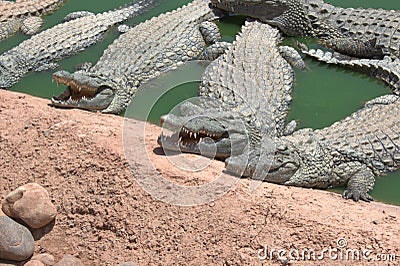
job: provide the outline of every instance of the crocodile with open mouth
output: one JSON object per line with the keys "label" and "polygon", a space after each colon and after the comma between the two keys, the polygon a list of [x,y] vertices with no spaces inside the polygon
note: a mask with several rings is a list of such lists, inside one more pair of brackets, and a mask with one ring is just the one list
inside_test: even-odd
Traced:
{"label": "crocodile with open mouth", "polygon": [[141,0],[143,1],[135,2],[117,10],[109,11],[96,15],[89,12],[75,12],[67,16],[67,21],[39,33],[24,41],[17,46],[7,51],[0,55],[0,88],[7,88],[11,87],[19,81],[24,75],[30,71],[42,71],[58,67],[55,61],[60,60],[66,57],[81,51],[90,46],[102,40],[107,31],[114,25],[133,17],[138,14],[142,13],[157,2],[159,0]]}
{"label": "crocodile with open mouth", "polygon": [[37,32],[42,25],[43,21],[41,17],[50,13],[59,8],[66,0],[20,0],[15,2],[7,1],[0,1],[0,40],[6,39],[12,35],[19,30],[26,34],[31,35]]}
{"label": "crocodile with open mouth", "polygon": [[277,27],[284,33],[290,36],[305,36],[316,37],[326,46],[340,53],[361,58],[382,58],[386,55],[391,55],[400,56],[400,48],[399,44],[400,34],[400,14],[398,10],[393,10],[354,8],[346,8],[336,7],[327,3],[322,0],[211,0],[214,6],[232,12],[253,17]]}
{"label": "crocodile with open mouth", "polygon": [[94,66],[79,70],[73,73],[69,73],[65,71],[59,71],[53,74],[53,79],[67,86],[65,91],[60,96],[52,98],[52,105],[59,107],[78,108],[117,114],[125,110],[138,89],[140,85],[168,71],[175,69],[191,59],[204,59],[211,60],[222,54],[230,44],[222,42],[218,27],[212,21],[221,17],[223,13],[210,7],[210,2],[206,0],[195,0],[187,5],[170,12],[165,13],[144,22],[130,29],[111,44],[104,52],[102,56]]}
{"label": "crocodile with open mouth", "polygon": [[[170,114],[161,117],[161,122],[165,128],[175,130],[172,136],[161,135],[157,141],[166,150],[183,151],[225,160],[227,171],[234,174],[286,185],[317,188],[325,188],[348,185],[342,196],[348,199],[371,201],[372,199],[368,192],[373,189],[376,176],[382,175],[399,169],[400,161],[400,123],[399,119],[400,107],[400,97],[393,94],[382,96],[367,102],[363,108],[348,117],[325,128],[317,130],[305,129],[294,131],[293,127],[283,126],[288,106],[286,99],[290,99],[292,76],[288,70],[285,75],[281,67],[286,65],[273,63],[281,60],[274,49],[267,45],[268,36],[261,36],[248,29],[251,37],[245,45],[246,27],[243,34],[227,53],[209,66],[205,71],[200,88],[200,95],[208,98],[199,98],[199,104],[188,103],[181,106],[181,116]],[[285,88],[282,95],[279,94],[279,88]],[[264,49],[260,49],[260,41]]]}
{"label": "crocodile with open mouth", "polygon": [[260,144],[260,137],[265,136],[274,137],[289,134],[294,130],[294,123],[285,124],[291,100],[291,94],[294,82],[294,73],[292,68],[286,60],[280,55],[280,50],[285,50],[278,46],[281,40],[279,31],[264,23],[257,21],[246,21],[231,48],[206,68],[201,80],[198,103],[185,102],[180,107],[181,115],[168,114],[161,117],[161,123],[167,130],[173,130],[173,135],[168,135],[164,130],[158,139],[158,143],[166,150],[194,153],[223,160],[231,156],[242,154],[247,149],[251,149]]}

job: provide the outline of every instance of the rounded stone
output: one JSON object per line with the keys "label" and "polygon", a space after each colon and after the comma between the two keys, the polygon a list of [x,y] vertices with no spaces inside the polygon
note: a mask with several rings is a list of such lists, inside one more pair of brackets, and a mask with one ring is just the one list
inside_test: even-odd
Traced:
{"label": "rounded stone", "polygon": [[55,259],[53,255],[47,253],[43,253],[41,254],[35,255],[30,259],[35,260],[36,260],[41,262],[47,266],[51,266],[55,264]]}
{"label": "rounded stone", "polygon": [[55,266],[83,266],[83,264],[80,259],[73,257],[75,256],[69,255],[64,255],[64,256],[60,261],[55,264]]}
{"label": "rounded stone", "polygon": [[40,228],[51,222],[56,217],[56,207],[51,202],[48,192],[38,184],[34,183],[30,183],[16,189],[7,195],[3,202],[2,206],[4,213],[11,217],[20,219],[26,223],[30,227],[35,229]]}
{"label": "rounded stone", "polygon": [[33,237],[30,232],[27,228],[19,224],[10,218],[6,216],[0,216],[0,260],[4,260],[21,261],[25,260],[30,257],[31,257],[34,251],[34,241]]}
{"label": "rounded stone", "polygon": [[25,264],[23,265],[26,266],[45,266],[45,264],[40,261],[36,260],[31,260]]}

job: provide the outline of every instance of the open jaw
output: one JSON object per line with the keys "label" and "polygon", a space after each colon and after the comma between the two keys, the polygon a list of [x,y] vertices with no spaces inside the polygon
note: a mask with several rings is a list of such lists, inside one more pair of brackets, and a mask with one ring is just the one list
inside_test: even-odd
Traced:
{"label": "open jaw", "polygon": [[200,154],[204,156],[223,160],[230,156],[231,150],[231,141],[228,133],[226,130],[212,131],[207,131],[204,127],[198,128],[187,126],[169,123],[172,120],[171,117],[178,118],[178,116],[170,115],[161,116],[160,124],[175,131],[170,136],[164,135],[164,130],[158,139],[158,144],[165,150],[189,153]]}
{"label": "open jaw", "polygon": [[80,82],[73,78],[73,74],[66,75],[67,72],[63,71],[60,71],[53,74],[53,82],[56,81],[58,86],[60,83],[66,85],[65,91],[58,96],[54,96],[51,100],[53,106],[67,108],[77,108],[94,111],[100,111],[105,109],[109,106],[112,101],[114,97],[115,91],[111,86],[98,84],[91,85],[87,82]]}

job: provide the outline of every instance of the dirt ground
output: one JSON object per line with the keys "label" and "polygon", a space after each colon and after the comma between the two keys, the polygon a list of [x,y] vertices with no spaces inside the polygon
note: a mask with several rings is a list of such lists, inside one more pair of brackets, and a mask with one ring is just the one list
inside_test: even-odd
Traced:
{"label": "dirt ground", "polygon": [[[87,265],[111,265],[132,260],[139,265],[209,265],[314,264],[313,260],[299,261],[303,252],[316,251],[317,264],[350,264],[385,263],[398,264],[400,260],[400,207],[375,202],[369,203],[344,200],[337,194],[325,191],[282,186],[265,183],[259,185],[253,192],[249,190],[250,181],[222,175],[223,163],[214,161],[202,171],[184,170],[182,165],[173,161],[177,156],[165,156],[157,147],[156,138],[160,132],[160,128],[133,121],[125,125],[122,117],[75,110],[62,110],[48,106],[49,101],[0,89],[0,201],[13,189],[29,182],[37,182],[47,189],[58,209],[58,214],[53,229],[41,238],[37,235],[35,254],[47,252],[59,259],[65,254],[71,254],[81,259]],[[205,164],[209,162],[192,155],[185,162]],[[177,184],[199,188],[189,192],[182,190]],[[357,260],[357,253],[366,250],[370,253]],[[213,186],[206,186],[213,180],[220,180]],[[195,205],[191,206],[179,206],[165,202],[173,202],[179,205]]]}

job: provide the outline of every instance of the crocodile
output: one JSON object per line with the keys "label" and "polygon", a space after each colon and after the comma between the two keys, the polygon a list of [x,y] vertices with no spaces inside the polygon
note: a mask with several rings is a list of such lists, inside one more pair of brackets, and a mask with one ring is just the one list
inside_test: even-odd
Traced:
{"label": "crocodile", "polygon": [[211,8],[209,0],[195,0],[187,5],[152,18],[130,29],[113,42],[103,53],[101,57],[95,65],[81,69],[72,73],[62,70],[53,74],[53,79],[66,85],[66,89],[60,96],[52,98],[52,105],[57,107],[78,108],[94,111],[117,114],[125,110],[141,85],[148,81],[182,65],[189,60],[200,59],[211,60],[222,54],[229,44],[221,41],[221,37],[218,27],[213,21],[223,16],[223,12]]}
{"label": "crocodile", "polygon": [[351,56],[362,58],[382,58],[386,55],[400,56],[400,48],[399,44],[400,34],[400,12],[396,10],[385,10],[381,9],[347,8],[336,7],[327,3],[322,0],[211,0],[214,6],[221,9],[256,18],[271,25],[278,27],[281,31],[287,35],[292,36],[314,37],[319,39],[323,45],[340,53]]}
{"label": "crocodile", "polygon": [[136,3],[129,4],[124,7],[119,9],[98,14],[94,14],[87,12],[76,12],[67,16],[69,21],[57,25],[39,33],[24,41],[17,46],[7,51],[0,55],[0,88],[9,88],[16,84],[25,74],[31,71],[42,71],[59,67],[55,62],[83,50],[88,47],[102,40],[108,30],[113,26],[147,10],[151,6],[158,2],[155,0],[143,0]]}
{"label": "crocodile", "polygon": [[[366,103],[363,108],[344,119],[322,129],[312,129],[288,130],[284,123],[290,100],[291,88],[293,76],[289,70],[284,75],[282,69],[288,69],[287,65],[282,62],[278,53],[279,49],[268,46],[268,36],[261,36],[245,25],[242,34],[228,51],[217,60],[209,65],[203,75],[200,87],[200,98],[199,103],[186,103],[181,106],[181,115],[169,114],[162,116],[160,120],[163,127],[173,132],[170,136],[163,132],[157,140],[164,150],[182,151],[225,160],[226,171],[235,175],[248,177],[278,184],[325,189],[338,186],[347,186],[342,196],[347,199],[371,201],[372,197],[367,193],[374,188],[375,177],[397,170],[400,164],[400,124],[398,119],[400,110],[400,100],[398,95],[393,94],[381,96]],[[284,87],[284,94],[280,94],[279,89]],[[259,27],[269,25],[257,22]]]}
{"label": "crocodile", "polygon": [[60,7],[66,0],[41,0],[37,1],[31,0],[20,0],[15,2],[5,1],[0,1],[0,40],[6,39],[12,35],[19,30],[26,34],[31,35],[35,33],[39,30],[43,23],[43,21],[41,17],[51,13]]}
{"label": "crocodile", "polygon": [[[275,137],[270,129],[264,130],[263,126],[272,120],[261,117],[259,122],[255,119],[247,119],[259,111],[260,102],[266,102],[258,93],[258,99],[249,101],[250,106],[255,103],[255,110],[237,107],[224,112],[214,108],[218,104],[206,105],[207,111],[195,106],[184,106],[183,111],[190,114],[187,109],[191,109],[192,115],[197,114],[198,118],[189,116],[184,118],[169,114],[161,117],[161,122],[165,128],[180,128],[170,136],[161,135],[158,140],[159,144],[166,149],[178,150],[207,156],[213,153],[207,153],[208,146],[217,145],[216,159],[225,159],[226,171],[235,175],[249,177],[283,185],[322,189],[340,186],[347,186],[342,196],[347,199],[370,201],[374,199],[368,194],[374,187],[375,177],[398,170],[400,163],[400,123],[398,114],[400,113],[400,97],[394,94],[384,95],[367,102],[364,107],[346,118],[334,123],[326,128],[313,130],[309,128],[297,130],[284,134],[285,130],[277,130]],[[209,75],[221,76],[217,70],[211,67]],[[221,98],[230,98],[229,92],[218,92]],[[234,115],[237,109],[244,109],[244,114]],[[210,88],[209,92],[214,98],[217,90]],[[252,86],[240,86],[246,93]],[[231,76],[236,77],[238,73],[232,72]],[[243,77],[236,78],[243,83]],[[216,83],[222,82],[217,78]],[[261,62],[254,62],[259,66]],[[225,151],[225,155],[218,152]],[[210,117],[203,118],[204,114]]]}
{"label": "crocodile", "polygon": [[[299,130],[290,135],[281,137],[274,140],[274,146],[278,147],[272,153],[275,159],[269,164],[263,164],[262,160],[257,167],[267,169],[263,177],[265,181],[294,186],[317,188],[326,188],[347,185],[346,189],[343,193],[343,197],[347,199],[352,198],[356,201],[360,200],[371,201],[372,197],[367,193],[374,188],[375,177],[398,170],[400,163],[400,123],[398,115],[400,111],[400,100],[398,95],[388,94],[374,99],[366,103],[364,107],[341,121],[335,122],[330,126],[319,130],[305,129]],[[241,156],[227,158],[226,163],[227,170],[234,173],[239,173],[246,162]],[[244,173],[250,177],[256,168],[254,164],[249,163]],[[260,151],[252,150],[252,155],[256,159]]]}
{"label": "crocodile", "polygon": [[166,152],[169,150],[200,154],[205,156],[223,160],[231,156],[243,154],[247,148],[252,149],[259,144],[261,135],[272,138],[290,133],[295,125],[291,122],[289,127],[285,123],[291,100],[291,94],[294,82],[294,73],[292,68],[286,60],[281,56],[279,44],[281,40],[281,35],[278,30],[258,21],[246,21],[239,34],[230,49],[208,66],[202,76],[199,91],[199,101],[194,103],[184,102],[180,107],[180,115],[170,113],[162,116],[160,120],[164,129],[157,142]]}

